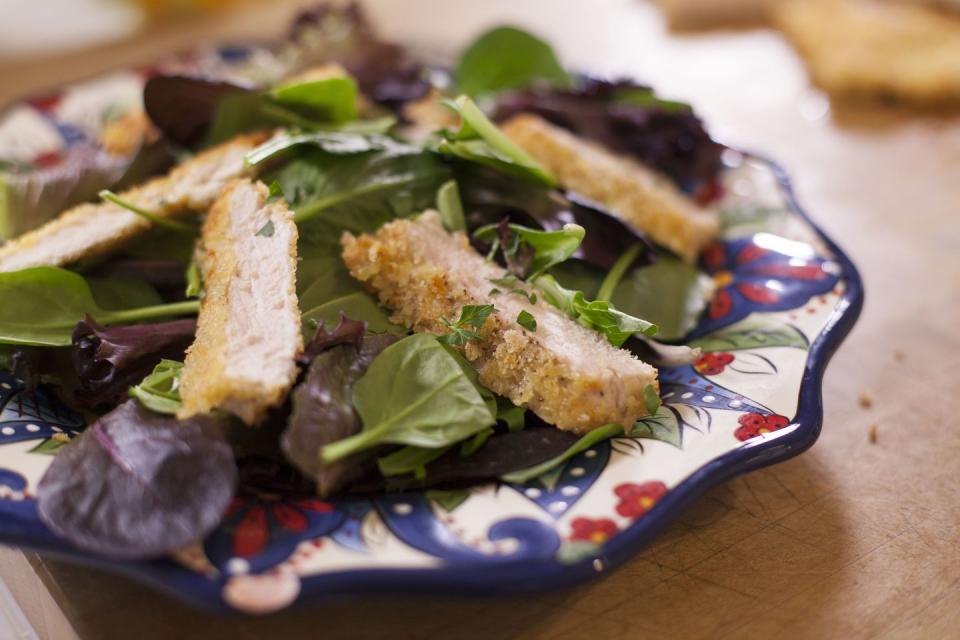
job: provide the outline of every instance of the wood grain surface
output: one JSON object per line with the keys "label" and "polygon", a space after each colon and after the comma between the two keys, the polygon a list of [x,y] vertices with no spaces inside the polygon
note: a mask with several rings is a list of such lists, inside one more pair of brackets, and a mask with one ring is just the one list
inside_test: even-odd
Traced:
{"label": "wood grain surface", "polygon": [[[821,439],[804,455],[711,490],[653,545],[604,579],[575,589],[533,597],[475,600],[378,596],[301,609],[258,619],[205,616],[120,577],[5,550],[0,569],[42,637],[62,638],[70,624],[84,640],[115,638],[243,639],[262,638],[559,638],[939,638],[960,637],[960,290],[960,118],[903,115],[860,106],[833,105],[809,86],[801,63],[778,34],[766,30],[670,37],[652,6],[635,0],[557,1],[381,0],[367,3],[390,36],[412,40],[432,56],[451,51],[485,27],[510,20],[534,29],[556,43],[566,63],[604,74],[629,74],[649,81],[666,95],[692,101],[721,140],[780,159],[792,174],[802,203],[851,256],[864,277],[868,299],[861,320],[830,365],[824,383],[825,417]],[[13,87],[19,92],[130,62],[143,61],[207,33],[265,36],[282,31],[294,3],[275,3],[180,31],[169,27],[124,45],[73,56],[69,68],[48,59],[3,71],[2,100]],[[862,394],[873,401],[869,409],[860,404]]]}

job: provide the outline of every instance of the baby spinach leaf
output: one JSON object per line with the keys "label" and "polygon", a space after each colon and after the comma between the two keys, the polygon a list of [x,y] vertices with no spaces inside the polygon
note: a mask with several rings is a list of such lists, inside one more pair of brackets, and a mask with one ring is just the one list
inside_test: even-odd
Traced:
{"label": "baby spinach leaf", "polygon": [[163,299],[154,287],[144,280],[135,278],[116,276],[106,277],[87,276],[87,281],[94,299],[100,308],[108,311],[158,305],[163,303]]}
{"label": "baby spinach leaf", "polygon": [[[529,255],[518,268],[526,271],[527,279],[532,281],[554,266],[563,262],[570,258],[580,245],[585,235],[585,229],[578,224],[567,224],[559,231],[541,231],[515,224],[503,224],[499,225],[487,225],[476,230],[473,235],[478,240],[493,244],[504,252],[508,264],[526,249]],[[525,274],[513,273],[518,277]]]}
{"label": "baby spinach leaf", "polygon": [[141,383],[130,388],[129,395],[140,402],[146,408],[157,413],[175,415],[182,405],[179,388],[179,384],[183,369],[183,363],[178,361],[163,359]]}
{"label": "baby spinach leaf", "polygon": [[496,401],[497,405],[496,416],[498,422],[503,422],[507,427],[508,431],[512,432],[522,430],[525,426],[526,408],[514,405],[511,401],[501,396],[497,396]]}
{"label": "baby spinach leaf", "polygon": [[38,486],[38,513],[42,521],[56,534],[75,546],[110,558],[128,560],[157,558],[198,541],[218,525],[234,494],[237,476],[232,450],[225,440],[217,422],[211,417],[197,417],[183,421],[148,411],[131,399],[102,417],[60,451],[44,474]]}
{"label": "baby spinach leaf", "polygon": [[528,468],[506,473],[500,476],[503,481],[518,484],[523,483],[538,477],[558,467],[579,453],[583,452],[601,441],[624,434],[624,429],[621,425],[609,424],[595,429],[584,435],[560,455]]}
{"label": "baby spinach leaf", "polygon": [[281,439],[281,447],[286,458],[298,469],[316,482],[319,495],[328,495],[338,490],[364,471],[364,463],[374,454],[373,450],[359,452],[330,463],[320,455],[326,445],[355,435],[361,431],[361,423],[353,407],[352,394],[355,383],[384,348],[397,341],[397,337],[389,335],[363,335],[363,326],[344,318],[332,332],[320,327],[306,351],[314,358],[310,364],[303,382],[291,393],[292,411]]}
{"label": "baby spinach leaf", "polygon": [[455,358],[430,334],[417,334],[405,338],[384,350],[353,388],[353,403],[363,423],[363,432],[323,448],[323,459],[329,462],[383,443],[403,444],[431,448],[443,447],[456,443],[493,424],[494,420],[483,398]]}
{"label": "baby spinach leaf", "polygon": [[455,132],[441,130],[437,150],[441,153],[451,155],[472,162],[488,166],[507,174],[526,180],[552,187],[556,186],[556,181],[552,175],[527,153],[515,144],[493,124],[467,95],[462,95],[455,100],[443,103],[461,116],[461,127]]}
{"label": "baby spinach leaf", "polygon": [[658,338],[665,340],[678,340],[692,330],[712,295],[714,287],[712,280],[693,265],[669,255],[661,254],[654,265],[628,272],[614,288],[610,299],[617,308],[632,315],[641,315],[659,327]]}
{"label": "baby spinach leaf", "polygon": [[651,336],[657,332],[657,326],[645,320],[620,312],[605,301],[589,301],[585,299],[583,292],[564,289],[551,275],[544,275],[534,281],[534,286],[540,289],[547,301],[564,312],[582,325],[604,335],[612,345],[619,347],[630,337],[635,334]]}
{"label": "baby spinach leaf", "polygon": [[549,44],[531,34],[514,27],[504,26],[487,31],[462,52],[454,72],[458,90],[464,93],[475,96],[528,86],[538,81],[546,82],[558,86],[570,86],[571,78],[561,66]]}
{"label": "baby spinach leaf", "polygon": [[0,298],[6,302],[0,306],[0,343],[45,346],[69,346],[72,341],[72,332],[76,324],[89,313],[101,324],[124,324],[196,312],[199,304],[195,301],[149,306],[140,308],[108,311],[102,309],[95,301],[89,285],[83,277],[68,270],[52,267],[37,267],[14,272],[0,273]]}
{"label": "baby spinach leaf", "polygon": [[196,326],[195,319],[185,319],[150,324],[110,327],[101,326],[89,318],[77,324],[73,332],[71,353],[79,390],[75,395],[79,404],[89,408],[118,403],[124,399],[130,386],[141,382],[161,360],[182,360],[186,349],[193,342]]}
{"label": "baby spinach leaf", "polygon": [[444,228],[450,231],[466,231],[466,226],[463,209],[458,190],[457,184],[455,180],[450,180],[441,185],[437,192],[437,208],[441,216]]}
{"label": "baby spinach leaf", "polygon": [[345,154],[334,153],[324,149],[312,149],[296,157],[270,177],[277,179],[283,188],[284,197],[294,210],[297,224],[318,219],[326,220],[337,230],[361,233],[374,231],[384,223],[399,217],[406,217],[434,206],[437,188],[450,178],[450,169],[435,155],[413,147],[399,146],[395,148]]}

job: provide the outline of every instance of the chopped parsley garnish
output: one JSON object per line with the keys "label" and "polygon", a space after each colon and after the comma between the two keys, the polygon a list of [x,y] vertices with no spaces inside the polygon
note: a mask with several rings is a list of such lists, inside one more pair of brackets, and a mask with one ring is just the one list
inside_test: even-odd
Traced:
{"label": "chopped parsley garnish", "polygon": [[521,310],[517,317],[517,323],[532,332],[535,332],[537,328],[537,322],[534,316],[525,310]]}
{"label": "chopped parsley garnish", "polygon": [[494,304],[484,305],[465,305],[461,310],[459,319],[454,323],[442,317],[442,322],[450,329],[450,333],[441,336],[437,339],[443,343],[454,346],[465,346],[467,342],[481,339],[480,335],[468,327],[475,329],[480,329],[486,320],[494,310]]}
{"label": "chopped parsley garnish", "polygon": [[273,221],[269,220],[256,232],[255,236],[272,237],[275,231]]}

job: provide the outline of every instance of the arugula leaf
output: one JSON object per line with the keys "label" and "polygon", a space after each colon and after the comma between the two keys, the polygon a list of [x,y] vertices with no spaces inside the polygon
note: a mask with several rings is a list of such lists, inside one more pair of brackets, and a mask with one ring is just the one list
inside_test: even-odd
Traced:
{"label": "arugula leaf", "polygon": [[237,481],[237,471],[232,450],[225,440],[220,422],[206,415],[182,420],[144,410],[136,401],[129,400],[95,422],[57,454],[39,482],[37,493],[38,516],[52,531],[73,545],[114,559],[135,560],[161,557],[202,539],[219,524],[234,494]]}
{"label": "arugula leaf", "polygon": [[327,121],[335,123],[347,122],[357,118],[357,102],[358,92],[356,83],[351,77],[343,75],[283,85],[272,90],[269,95],[279,104],[306,109]]}
{"label": "arugula leaf", "polygon": [[653,336],[657,331],[657,326],[645,320],[620,312],[605,301],[586,301],[583,292],[564,289],[551,275],[544,275],[536,279],[533,284],[542,291],[546,300],[586,327],[604,335],[611,344],[619,348],[630,336],[638,333],[647,336]]}
{"label": "arugula leaf", "polygon": [[184,363],[171,360],[163,359],[156,366],[151,374],[144,378],[140,384],[130,388],[129,395],[140,402],[146,408],[158,413],[174,415],[182,407],[179,385]]}
{"label": "arugula leaf", "polygon": [[594,429],[583,436],[563,453],[553,458],[534,466],[501,475],[503,481],[517,484],[524,483],[540,476],[558,467],[576,455],[588,449],[601,441],[624,434],[624,428],[617,424],[609,424]]}
{"label": "arugula leaf", "polygon": [[154,319],[197,312],[199,304],[196,300],[130,309],[108,311],[101,308],[94,299],[87,281],[81,276],[70,271],[53,267],[38,267],[14,272],[0,273],[0,298],[6,302],[0,306],[0,343],[45,346],[69,346],[72,341],[72,331],[77,323],[89,314],[102,324],[129,324]]}
{"label": "arugula leaf", "polygon": [[494,420],[485,401],[461,366],[435,337],[427,334],[416,334],[403,339],[387,348],[372,362],[365,375],[357,381],[353,391],[353,403],[363,423],[363,432],[323,447],[322,456],[327,463],[383,443],[400,444],[431,448],[446,447],[470,436],[493,424]]}
{"label": "arugula leaf", "polygon": [[441,131],[437,149],[441,153],[455,156],[471,162],[482,164],[522,179],[542,184],[554,188],[557,183],[554,177],[532,157],[515,144],[495,126],[468,96],[462,95],[453,101],[446,101],[442,103],[460,115],[461,123],[459,130],[452,132],[445,130]]}
{"label": "arugula leaf", "polygon": [[454,73],[458,89],[464,93],[476,96],[511,89],[529,86],[537,81],[544,81],[557,86],[570,86],[572,79],[560,64],[549,44],[531,34],[514,27],[505,26],[492,29],[483,34],[464,50],[456,66]]}
{"label": "arugula leaf", "polygon": [[455,180],[450,180],[441,185],[437,192],[437,208],[441,216],[444,228],[450,231],[466,231],[466,224],[463,209],[458,190],[457,184]]}
{"label": "arugula leaf", "polygon": [[404,327],[392,323],[384,309],[380,307],[372,296],[364,291],[360,291],[336,298],[313,308],[302,314],[302,322],[304,335],[312,335],[318,326],[323,322],[327,326],[335,326],[338,322],[341,314],[367,323],[367,331],[374,333],[388,333],[396,335],[406,335],[409,331]]}
{"label": "arugula leaf", "polygon": [[195,237],[197,234],[197,229],[191,225],[171,219],[145,209],[125,199],[109,190],[105,189],[99,192],[98,196],[105,201],[118,205],[148,220],[155,225],[173,231]]}
{"label": "arugula leaf", "polygon": [[452,331],[448,334],[436,338],[442,343],[455,346],[465,346],[467,342],[480,340],[482,336],[466,327],[472,327],[479,330],[495,308],[491,303],[483,305],[464,305],[461,309],[459,318],[455,323],[444,318],[440,320]]}
{"label": "arugula leaf", "polygon": [[473,232],[473,238],[493,244],[503,250],[508,263],[526,248],[532,254],[520,268],[529,272],[527,280],[531,282],[554,266],[567,260],[578,249],[585,235],[585,228],[576,224],[567,224],[559,231],[542,231],[516,224],[505,224],[510,233],[504,239],[504,225],[490,224],[482,227]]}
{"label": "arugula leaf", "polygon": [[532,332],[535,332],[537,328],[537,322],[535,317],[526,310],[521,310],[518,315],[517,320],[518,324]]}
{"label": "arugula leaf", "polygon": [[189,298],[194,298],[199,297],[203,285],[202,280],[202,276],[199,265],[195,258],[192,258],[187,267],[185,274],[186,283],[185,296]]}

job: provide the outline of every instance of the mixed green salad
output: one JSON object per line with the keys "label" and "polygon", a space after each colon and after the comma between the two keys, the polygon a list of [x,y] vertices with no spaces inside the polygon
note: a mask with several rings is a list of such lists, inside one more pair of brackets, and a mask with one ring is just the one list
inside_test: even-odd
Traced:
{"label": "mixed green salad", "polygon": [[[410,334],[346,271],[339,241],[343,232],[372,233],[389,221],[437,209],[447,230],[466,232],[477,250],[504,266],[509,275],[490,285],[492,296],[540,296],[580,324],[657,365],[690,361],[691,351],[653,341],[678,341],[694,326],[711,290],[695,265],[676,257],[593,202],[560,188],[552,175],[499,131],[497,122],[519,112],[532,113],[609,149],[630,155],[667,176],[690,198],[705,202],[719,193],[720,149],[688,105],[659,98],[650,88],[625,80],[611,81],[569,73],[544,41],[511,26],[492,29],[466,48],[451,68],[424,67],[405,49],[378,39],[356,7],[322,8],[299,17],[289,40],[270,49],[274,75],[246,84],[179,75],[156,75],[145,84],[144,107],[160,138],[128,161],[122,183],[93,164],[75,175],[96,185],[102,198],[124,204],[120,189],[164,170],[157,148],[171,161],[249,131],[279,131],[246,156],[246,162],[294,212],[299,234],[296,286],[306,346],[298,361],[302,372],[287,401],[253,429],[220,412],[178,421],[184,353],[193,341],[203,285],[194,257],[199,221],[163,219],[129,205],[156,224],[146,234],[96,262],[0,273],[0,339],[4,365],[31,386],[50,385],[68,405],[84,411],[91,426],[60,449],[39,487],[40,515],[51,528],[76,545],[118,558],[144,558],[167,554],[201,538],[215,528],[236,492],[255,495],[341,494],[462,487],[485,481],[525,482],[551,470],[597,441],[628,431],[631,425],[608,425],[582,436],[559,430],[485,388],[457,348],[479,339],[478,330],[496,305],[471,305],[445,321],[445,335]],[[434,95],[452,122],[424,136],[412,132],[408,106]],[[347,74],[287,82],[296,71],[321,63],[338,63]],[[36,218],[36,207],[51,208],[41,197],[6,199],[14,217]],[[90,196],[87,186],[73,194],[59,185],[52,196],[58,210]],[[651,414],[660,406],[655,387],[648,387],[645,401]],[[527,312],[516,323],[535,333],[538,319]]]}

